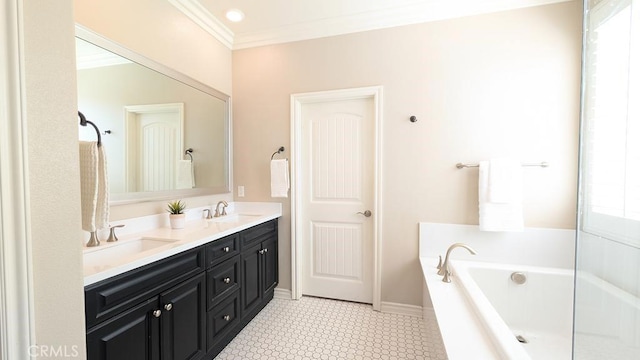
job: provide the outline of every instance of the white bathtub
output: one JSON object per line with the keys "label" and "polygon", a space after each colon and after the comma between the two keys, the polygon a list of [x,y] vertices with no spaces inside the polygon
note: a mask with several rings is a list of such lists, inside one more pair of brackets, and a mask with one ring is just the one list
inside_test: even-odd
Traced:
{"label": "white bathtub", "polygon": [[[571,359],[573,306],[573,270],[515,265],[462,261],[454,261],[450,262],[454,280],[459,283],[483,325],[491,335],[491,339],[499,352],[511,359],[523,349],[531,359],[552,360]],[[518,284],[510,279],[513,273],[523,273],[527,281],[523,284]],[[516,335],[522,337],[528,343],[521,343],[515,339]]]}
{"label": "white bathtub", "polygon": [[[452,283],[443,283],[440,276],[434,274],[435,259],[422,259],[423,268],[436,317],[441,328],[443,338],[450,360],[463,359],[473,353],[476,359],[521,359],[562,360],[571,359],[573,302],[573,270],[455,260],[451,261]],[[527,279],[524,284],[518,285],[509,278],[513,272],[523,273]],[[468,336],[461,332],[462,327],[470,328],[469,335],[479,331],[484,333],[482,337],[476,340],[464,339]],[[528,342],[524,345],[516,339],[516,334],[521,336]],[[488,349],[487,343],[492,344],[492,349]],[[452,322],[457,326],[451,327]]]}
{"label": "white bathtub", "polygon": [[[514,360],[525,359],[571,359],[571,341],[575,231],[563,229],[525,228],[523,232],[483,232],[475,225],[444,224],[421,222],[420,227],[419,249],[425,284],[423,303],[426,318],[435,314],[449,360],[502,359]],[[438,255],[444,256],[450,246],[461,241],[477,251],[475,256],[459,248],[451,253],[452,283],[444,283],[437,272]],[[526,273],[528,280],[524,285],[518,286],[510,280],[511,273],[516,271]],[[516,335],[522,335],[529,343],[523,345],[516,340]]]}

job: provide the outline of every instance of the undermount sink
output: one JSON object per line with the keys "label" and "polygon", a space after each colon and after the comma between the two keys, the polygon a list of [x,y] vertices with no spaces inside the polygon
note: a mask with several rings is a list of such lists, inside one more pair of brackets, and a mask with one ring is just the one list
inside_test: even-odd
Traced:
{"label": "undermount sink", "polygon": [[235,213],[237,214],[231,214],[225,215],[215,218],[212,219],[212,221],[217,222],[247,222],[252,221],[259,217],[261,215],[243,214]]}
{"label": "undermount sink", "polygon": [[120,241],[116,243],[109,243],[103,242],[100,246],[92,248],[85,249],[83,255],[84,266],[97,266],[111,264],[141,253],[171,244],[177,241],[172,239],[162,239],[141,237],[136,239]]}

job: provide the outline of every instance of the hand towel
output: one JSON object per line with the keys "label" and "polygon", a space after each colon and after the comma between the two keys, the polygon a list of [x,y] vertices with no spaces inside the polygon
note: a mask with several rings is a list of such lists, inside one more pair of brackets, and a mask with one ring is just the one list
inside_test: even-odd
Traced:
{"label": "hand towel", "polygon": [[479,183],[478,187],[479,199],[479,223],[481,231],[523,231],[522,194],[522,167],[520,163],[511,159],[493,159],[489,161],[481,161],[479,164]]}
{"label": "hand towel", "polygon": [[193,164],[191,160],[179,160],[177,164],[176,179],[176,189],[189,189],[195,187],[195,180],[194,173]]}
{"label": "hand towel", "polygon": [[271,168],[271,196],[275,198],[276,197],[282,197],[284,198],[288,197],[288,191],[290,186],[289,177],[289,167],[287,159],[275,159],[271,161],[270,170]]}
{"label": "hand towel", "polygon": [[89,142],[81,141],[79,147],[81,190],[82,229],[91,232],[108,227],[109,217],[108,188],[107,169],[106,154],[103,146],[98,147],[97,142]]}

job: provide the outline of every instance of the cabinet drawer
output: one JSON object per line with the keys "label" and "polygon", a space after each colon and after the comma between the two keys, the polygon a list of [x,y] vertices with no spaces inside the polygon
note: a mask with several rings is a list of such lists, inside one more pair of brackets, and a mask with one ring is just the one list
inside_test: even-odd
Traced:
{"label": "cabinet drawer", "polygon": [[204,247],[200,247],[170,257],[91,285],[85,287],[85,305],[86,325],[88,329],[106,319],[132,307],[150,297],[156,295],[162,291],[200,272],[205,270]]}
{"label": "cabinet drawer", "polygon": [[218,240],[216,240],[206,246],[206,254],[207,268],[208,268],[234,256],[239,253],[239,234],[234,234]]}
{"label": "cabinet drawer", "polygon": [[244,252],[245,247],[255,242],[260,241],[271,236],[276,233],[277,229],[277,219],[274,219],[265,223],[255,226],[246,230],[242,231],[240,235],[241,239],[241,245]]}
{"label": "cabinet drawer", "polygon": [[207,346],[209,350],[218,343],[235,325],[238,321],[239,317],[239,292],[236,291],[234,294],[224,300],[212,310],[207,313]]}
{"label": "cabinet drawer", "polygon": [[239,282],[240,278],[239,255],[218,265],[207,271],[207,308],[210,309],[218,303],[223,298],[227,296],[240,288]]}

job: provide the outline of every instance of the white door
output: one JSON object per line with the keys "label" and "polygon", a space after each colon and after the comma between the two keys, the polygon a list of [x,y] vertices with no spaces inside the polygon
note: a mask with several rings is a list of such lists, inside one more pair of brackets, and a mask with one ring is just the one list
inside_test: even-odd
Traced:
{"label": "white door", "polygon": [[126,106],[128,127],[127,140],[128,144],[126,157],[128,165],[127,167],[128,191],[153,191],[170,190],[176,188],[176,170],[178,163],[182,156],[183,130],[183,104],[160,104],[156,105]]}
{"label": "white door", "polygon": [[375,111],[373,98],[352,99],[303,104],[301,111],[302,144],[301,151],[301,217],[303,249],[303,264],[302,294],[367,303],[373,303],[373,232],[374,222],[370,212],[374,204],[374,159]]}

